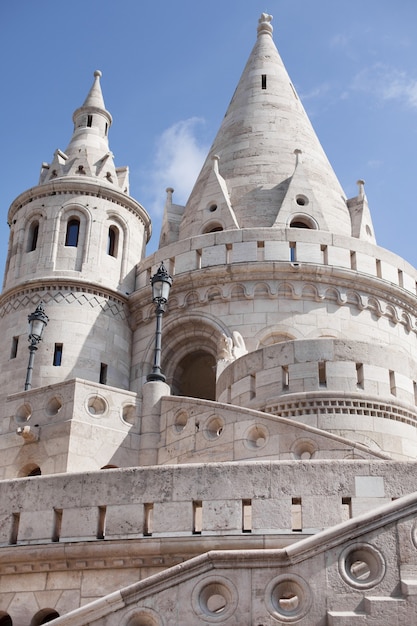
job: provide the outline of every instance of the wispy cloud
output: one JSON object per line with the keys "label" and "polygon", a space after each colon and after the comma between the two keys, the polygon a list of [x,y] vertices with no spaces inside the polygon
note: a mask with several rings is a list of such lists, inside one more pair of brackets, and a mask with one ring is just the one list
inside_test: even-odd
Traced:
{"label": "wispy cloud", "polygon": [[369,68],[364,69],[356,75],[352,85],[353,89],[373,94],[377,97],[383,100],[400,100],[406,105],[417,110],[417,79],[410,76],[404,71],[379,63]]}
{"label": "wispy cloud", "polygon": [[154,214],[162,215],[166,195],[164,190],[168,187],[173,187],[175,191],[174,202],[180,204],[184,204],[188,198],[209,148],[198,136],[198,131],[205,122],[202,118],[193,117],[178,122],[165,130],[157,140],[157,147],[155,157],[148,176],[153,198],[149,207]]}
{"label": "wispy cloud", "polygon": [[330,93],[331,87],[329,83],[323,83],[316,86],[308,92],[304,92],[300,93],[300,97],[303,102],[310,100],[313,100],[321,98],[326,95]]}

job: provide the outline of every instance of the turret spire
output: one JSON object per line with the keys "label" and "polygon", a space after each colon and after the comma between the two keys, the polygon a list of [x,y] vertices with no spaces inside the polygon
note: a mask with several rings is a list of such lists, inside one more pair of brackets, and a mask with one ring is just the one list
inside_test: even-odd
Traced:
{"label": "turret spire", "polygon": [[85,176],[102,179],[106,183],[117,186],[128,193],[128,168],[115,168],[112,153],[109,148],[108,135],[109,129],[112,123],[112,116],[105,106],[100,83],[102,72],[97,69],[94,73],[94,81],[82,106],[76,109],[73,115],[74,129],[71,139],[65,151],[57,150],[54,155],[54,161],[49,165],[44,163],[40,179],[40,184],[47,182],[54,178],[59,178],[63,176]]}

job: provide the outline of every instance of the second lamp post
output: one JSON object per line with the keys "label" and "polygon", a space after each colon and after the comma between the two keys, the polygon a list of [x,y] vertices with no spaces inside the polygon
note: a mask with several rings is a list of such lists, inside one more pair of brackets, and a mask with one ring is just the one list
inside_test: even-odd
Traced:
{"label": "second lamp post", "polygon": [[154,359],[152,371],[147,375],[147,382],[156,381],[166,382],[166,378],[161,370],[161,356],[162,334],[162,319],[169,296],[170,289],[172,285],[173,279],[168,273],[162,261],[160,266],[155,274],[151,277],[152,293],[152,297],[153,301],[156,305],[155,314],[156,312],[156,325],[155,338]]}

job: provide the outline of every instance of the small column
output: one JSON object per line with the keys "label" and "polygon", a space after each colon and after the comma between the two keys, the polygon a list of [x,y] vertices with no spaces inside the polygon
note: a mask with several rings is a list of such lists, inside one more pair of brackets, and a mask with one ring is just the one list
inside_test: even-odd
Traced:
{"label": "small column", "polygon": [[168,384],[161,381],[148,381],[143,386],[143,397],[142,410],[141,431],[139,447],[139,466],[157,465],[158,460],[158,448],[160,437],[161,397],[168,396],[172,393]]}

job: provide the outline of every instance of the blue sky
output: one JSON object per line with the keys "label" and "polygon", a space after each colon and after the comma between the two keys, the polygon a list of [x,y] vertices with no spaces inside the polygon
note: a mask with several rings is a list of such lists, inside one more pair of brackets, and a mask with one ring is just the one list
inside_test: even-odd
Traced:
{"label": "blue sky", "polygon": [[213,0],[204,3],[188,0],[117,0],[73,0],[69,2],[18,0],[0,3],[0,64],[2,80],[1,124],[0,268],[4,265],[8,237],[7,208],[18,194],[37,183],[42,161],[50,161],[56,148],[65,150],[72,133],[72,112],[82,104],[93,80],[95,69],[103,71],[102,86],[106,107],[114,116],[109,138],[117,166],[130,166],[130,193],[150,212],[154,233],[147,252],[156,249],[166,186],[175,187],[174,202],[184,203],[222,119],[255,40],[258,16],[264,11],[273,14],[274,40],[320,139],[348,197],[356,195],[356,180],[364,178],[378,243],[417,265],[417,203],[414,186],[417,175],[417,2],[413,0],[252,0]]}

